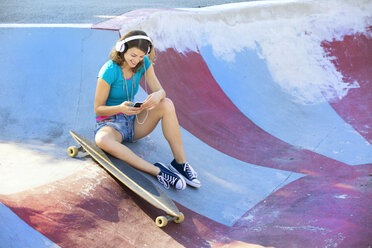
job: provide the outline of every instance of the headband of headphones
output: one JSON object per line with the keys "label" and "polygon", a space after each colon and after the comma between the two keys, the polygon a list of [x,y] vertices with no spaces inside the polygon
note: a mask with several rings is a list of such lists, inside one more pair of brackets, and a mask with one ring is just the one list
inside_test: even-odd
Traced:
{"label": "headband of headphones", "polygon": [[152,41],[148,36],[142,35],[134,35],[117,42],[115,47],[117,52],[122,52],[126,51],[126,43],[133,40],[140,39],[146,40],[150,42],[148,49],[146,54],[150,54],[150,53],[152,49]]}

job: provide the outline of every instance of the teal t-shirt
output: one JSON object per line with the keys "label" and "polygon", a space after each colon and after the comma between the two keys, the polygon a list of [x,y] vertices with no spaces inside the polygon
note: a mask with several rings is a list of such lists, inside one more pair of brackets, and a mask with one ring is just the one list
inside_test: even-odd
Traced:
{"label": "teal t-shirt", "polygon": [[125,85],[124,80],[120,66],[116,64],[111,60],[107,61],[102,67],[99,72],[98,76],[104,80],[109,84],[111,88],[106,102],[106,106],[114,106],[119,105],[125,101],[129,101],[134,100],[129,98],[134,97],[138,91],[139,87],[139,83],[142,76],[147,70],[151,65],[150,59],[146,56],[144,58],[144,64],[130,79],[126,79],[126,83]]}

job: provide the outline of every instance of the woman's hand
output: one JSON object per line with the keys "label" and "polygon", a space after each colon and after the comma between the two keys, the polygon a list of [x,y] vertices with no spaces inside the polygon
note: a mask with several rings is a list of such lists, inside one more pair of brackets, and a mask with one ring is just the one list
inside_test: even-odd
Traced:
{"label": "woman's hand", "polygon": [[161,90],[153,93],[148,96],[140,108],[150,110],[156,107],[164,97],[165,93],[163,90]]}
{"label": "woman's hand", "polygon": [[129,116],[134,115],[136,115],[140,113],[144,108],[142,106],[140,107],[133,107],[131,106],[135,103],[128,101],[126,101],[121,104],[120,105],[120,109],[122,113]]}

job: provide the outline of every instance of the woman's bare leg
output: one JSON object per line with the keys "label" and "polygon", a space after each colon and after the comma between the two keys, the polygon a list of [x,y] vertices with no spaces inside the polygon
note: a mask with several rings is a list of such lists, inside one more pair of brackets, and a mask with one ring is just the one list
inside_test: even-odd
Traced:
{"label": "woman's bare leg", "polygon": [[122,137],[120,133],[116,130],[110,126],[106,126],[98,131],[95,137],[96,144],[102,149],[110,154],[115,157],[122,160],[135,168],[156,176],[159,174],[160,170],[159,168],[148,162],[138,156],[127,147],[121,143]]}
{"label": "woman's bare leg", "polygon": [[[148,112],[147,118],[143,124],[139,124],[135,120],[134,129],[134,140],[137,140],[146,136],[154,130],[160,119],[162,120],[162,129],[164,136],[168,142],[172,151],[174,157],[178,163],[185,163],[186,161],[183,145],[179,124],[173,103],[169,98],[165,98],[153,109]],[[146,116],[146,109],[137,116],[139,122],[143,122],[143,121]]]}

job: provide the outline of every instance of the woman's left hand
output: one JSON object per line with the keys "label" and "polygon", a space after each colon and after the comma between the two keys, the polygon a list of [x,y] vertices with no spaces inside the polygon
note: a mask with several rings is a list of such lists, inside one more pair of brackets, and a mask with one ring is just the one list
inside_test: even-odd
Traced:
{"label": "woman's left hand", "polygon": [[157,106],[164,97],[164,91],[162,90],[158,91],[157,91],[149,95],[144,102],[141,107],[143,109],[151,110]]}

